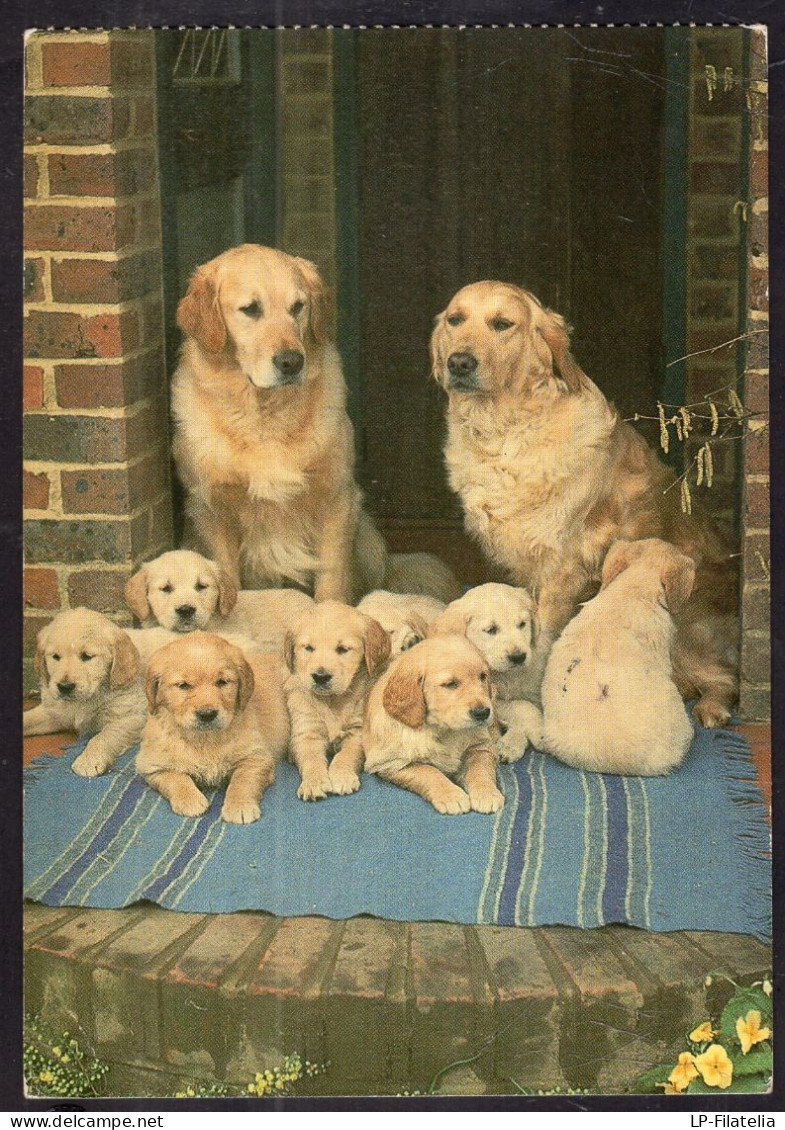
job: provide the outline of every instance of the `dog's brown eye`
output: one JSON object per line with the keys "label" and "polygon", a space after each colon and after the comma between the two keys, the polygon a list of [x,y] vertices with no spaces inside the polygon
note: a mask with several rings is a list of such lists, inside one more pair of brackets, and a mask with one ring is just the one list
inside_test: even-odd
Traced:
{"label": "dog's brown eye", "polygon": [[301,300],[297,300],[292,306],[289,311],[291,316],[296,317],[301,313],[304,307],[304,302]]}
{"label": "dog's brown eye", "polygon": [[192,685],[186,682],[181,682],[176,684],[177,688],[183,691],[189,691],[192,689]]}
{"label": "dog's brown eye", "polygon": [[195,583],[195,590],[200,592],[206,590],[208,587],[208,585],[200,581]]}
{"label": "dog's brown eye", "polygon": [[485,633],[493,636],[498,634],[499,629],[497,625],[493,624],[488,627],[484,629]]}
{"label": "dog's brown eye", "polygon": [[442,684],[445,689],[457,689],[460,684],[457,679],[452,679]]}
{"label": "dog's brown eye", "polygon": [[80,660],[83,662],[87,662],[91,660],[94,656],[87,653],[83,651],[80,655]]}
{"label": "dog's brown eye", "polygon": [[461,314],[457,313],[451,315],[447,317],[447,323],[452,326],[457,326],[461,324],[465,321],[465,316]]}
{"label": "dog's brown eye", "polygon": [[239,308],[240,311],[248,317],[254,319],[258,319],[262,313],[262,307],[258,301],[255,300],[250,303]]}
{"label": "dog's brown eye", "polygon": [[514,323],[502,317],[496,317],[491,321],[491,325],[494,330],[501,332],[512,327]]}
{"label": "dog's brown eye", "polygon": [[173,585],[170,583],[168,583],[162,586],[160,591],[164,593],[171,593],[173,590]]}
{"label": "dog's brown eye", "polygon": [[336,653],[340,655],[346,654],[350,649],[350,648],[344,645],[338,645],[336,648]]}

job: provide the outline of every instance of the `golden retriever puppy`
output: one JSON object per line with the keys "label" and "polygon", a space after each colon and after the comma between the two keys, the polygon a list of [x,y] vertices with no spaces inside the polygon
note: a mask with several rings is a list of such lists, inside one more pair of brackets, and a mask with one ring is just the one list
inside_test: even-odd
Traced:
{"label": "golden retriever puppy", "polygon": [[529,292],[502,282],[482,281],[461,289],[437,318],[431,344],[434,376],[448,393],[446,461],[450,484],[462,500],[467,529],[514,583],[528,587],[536,594],[543,631],[554,639],[584,601],[597,592],[605,553],[613,540],[655,537],[669,541],[698,562],[694,594],[677,615],[677,670],[681,693],[700,695],[695,717],[707,727],[726,723],[738,688],[733,661],[736,630],[736,583],[729,549],[706,520],[681,513],[678,490],[668,490],[675,478],[632,426],[622,421],[596,385],[582,371],[570,353],[568,329],[562,317],[544,307]]}
{"label": "golden retriever puppy", "polygon": [[425,639],[429,624],[444,612],[445,603],[432,597],[419,594],[406,594],[376,590],[363,598],[358,605],[358,610],[375,619],[390,636],[391,656],[394,657]]}
{"label": "golden retriever puppy", "polygon": [[314,264],[270,248],[247,244],[229,250],[196,270],[176,315],[185,339],[180,362],[172,380],[173,455],[187,494],[186,507],[200,546],[239,588],[265,588],[294,584],[315,593],[316,599],[352,600],[382,583],[387,555],[383,540],[361,505],[361,493],[354,479],[354,437],[346,406],[346,389],[338,352],[326,339],[323,283]]}
{"label": "golden retriever puppy", "polygon": [[448,605],[444,613],[432,622],[428,632],[429,636],[454,633],[467,636],[488,662],[497,694],[496,715],[502,734],[499,744],[500,761],[511,762],[520,759],[528,745],[542,749],[543,723],[540,707],[540,688],[544,671],[546,651],[540,646],[536,606],[528,590],[497,583],[488,583],[470,589],[464,596]]}
{"label": "golden retriever puppy", "polygon": [[614,774],[663,775],[680,764],[691,743],[694,731],[672,676],[671,650],[676,633],[672,617],[690,597],[696,570],[693,560],[659,538],[634,541],[618,540],[608,551],[603,568],[602,589],[567,626],[549,655],[542,691],[545,725],[545,750],[576,768]]}
{"label": "golden retriever puppy", "polygon": [[143,565],[129,580],[125,589],[126,604],[140,621],[159,624],[177,634],[206,629],[244,647],[238,637],[245,636],[263,650],[281,652],[286,629],[296,616],[314,605],[312,598],[297,589],[278,589],[238,592],[231,578],[216,563],[192,551],[174,549]]}
{"label": "golden retriever puppy", "polygon": [[375,620],[353,608],[331,601],[319,604],[301,616],[286,637],[285,658],[291,673],[285,687],[292,727],[291,756],[302,777],[297,796],[306,801],[321,799],[329,793],[348,794],[359,789],[363,758],[361,736],[364,707],[372,682],[389,657],[390,643],[388,635]]}
{"label": "golden retriever puppy", "polygon": [[420,795],[442,814],[459,814],[473,810],[485,813],[495,812],[504,805],[504,797],[496,782],[497,754],[493,706],[494,694],[489,666],[476,648],[464,637],[453,635],[427,639],[397,657],[371,690],[362,736],[366,770]]}
{"label": "golden retriever puppy", "polygon": [[215,634],[193,632],[159,650],[149,664],[145,681],[149,712],[135,766],[148,784],[166,798],[175,813],[195,818],[205,812],[210,804],[196,783],[214,787],[228,781],[221,816],[226,822],[245,825],[259,819],[261,797],[274,780],[276,766],[286,751],[289,735],[289,721],[283,689],[285,670],[282,659],[258,652],[247,657],[237,647]]}
{"label": "golden retriever puppy", "polygon": [[102,614],[82,607],[61,613],[38,634],[35,664],[41,683],[41,704],[24,713],[24,735],[46,734],[65,729],[75,729],[80,735],[94,733],[83,751],[73,762],[72,770],[81,776],[92,777],[105,773],[120,755],[139,740],[144,726],[146,707],[143,688],[139,679],[140,657],[128,634]]}

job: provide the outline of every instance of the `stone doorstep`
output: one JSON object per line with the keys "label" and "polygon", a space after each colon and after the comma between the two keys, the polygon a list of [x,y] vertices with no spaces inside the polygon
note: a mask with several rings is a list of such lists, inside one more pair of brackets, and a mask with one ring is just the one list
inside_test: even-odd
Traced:
{"label": "stone doorstep", "polygon": [[[771,970],[771,951],[752,937],[711,933],[653,934],[624,926],[599,929],[472,927],[441,923],[397,923],[366,917],[339,922],[319,917],[280,919],[264,913],[181,914],[145,904],[122,910],[85,910],[28,904],[25,909],[26,1009],[71,1032],[111,1064],[110,1092],[117,1095],[170,1096],[186,1080],[249,1082],[254,1073],[296,1051],[311,1061],[330,1064],[327,1072],[306,1083],[303,1094],[375,1094],[427,1091],[437,1072],[439,1093],[516,1094],[519,1088],[598,1087],[607,1094],[621,1091],[640,1071],[682,1048],[685,1033],[705,1016],[703,976],[720,968],[739,981],[756,979]],[[716,981],[710,992],[721,995],[728,987]]]}

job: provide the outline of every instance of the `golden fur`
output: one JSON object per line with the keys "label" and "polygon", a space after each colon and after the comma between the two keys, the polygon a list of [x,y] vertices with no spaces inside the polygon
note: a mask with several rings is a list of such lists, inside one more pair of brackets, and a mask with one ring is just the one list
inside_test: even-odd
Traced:
{"label": "golden fur", "polygon": [[41,685],[41,704],[24,713],[24,735],[44,734],[74,728],[79,734],[94,733],[84,750],[73,762],[72,770],[79,775],[91,777],[105,773],[122,753],[139,740],[145,722],[146,706],[140,679],[140,655],[128,634],[101,613],[81,607],[61,613],[38,634],[35,662]]}
{"label": "golden fur", "polygon": [[283,689],[285,669],[279,657],[258,653],[246,657],[238,648],[216,635],[194,631],[159,650],[150,661],[145,679],[149,712],[135,766],[150,786],[162,794],[178,815],[196,817],[205,812],[210,804],[195,782],[215,786],[228,781],[221,815],[226,822],[245,824],[259,819],[261,795],[274,781],[276,764],[285,753],[289,736],[289,723]]}
{"label": "golden fur", "polygon": [[395,656],[420,642],[426,637],[429,624],[444,611],[446,604],[429,596],[374,590],[362,599],[357,607],[361,611],[377,620],[390,637],[391,655]]}
{"label": "golden fur", "polygon": [[424,640],[395,658],[370,693],[362,735],[366,770],[420,795],[442,813],[493,812],[501,808],[505,800],[496,783],[497,752],[493,706],[494,692],[488,665],[477,649],[464,637],[453,635]]}
{"label": "golden fur", "polygon": [[528,292],[501,282],[483,281],[461,289],[437,318],[431,344],[434,376],[448,393],[446,461],[450,485],[461,497],[467,527],[491,559],[506,570],[514,583],[534,589],[544,630],[554,639],[583,602],[596,592],[605,553],[615,539],[663,538],[697,560],[695,592],[677,618],[676,677],[682,694],[700,694],[695,716],[706,726],[727,723],[738,686],[733,664],[736,638],[736,584],[729,550],[707,521],[682,515],[673,475],[631,426],[624,422],[571,356],[567,324]]}
{"label": "golden fur", "polygon": [[542,690],[545,725],[545,750],[574,767],[606,773],[655,775],[667,773],[681,762],[693,739],[693,728],[672,677],[671,651],[675,634],[672,618],[689,599],[696,573],[694,560],[658,538],[635,541],[619,540],[612,545],[605,558],[601,592],[584,606],[555,643],[549,657]]}
{"label": "golden fur", "polygon": [[291,756],[302,777],[297,796],[304,800],[321,799],[329,793],[348,794],[359,789],[363,758],[360,734],[367,695],[374,679],[390,656],[389,636],[374,619],[349,606],[331,601],[323,602],[301,616],[294,624],[285,641],[285,658],[291,674],[285,686],[292,727]]}

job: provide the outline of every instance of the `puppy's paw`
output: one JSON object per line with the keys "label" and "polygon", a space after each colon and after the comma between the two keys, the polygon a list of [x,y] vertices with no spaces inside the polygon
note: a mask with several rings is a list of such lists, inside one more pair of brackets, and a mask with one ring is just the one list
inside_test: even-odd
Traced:
{"label": "puppy's paw", "polygon": [[700,725],[706,728],[720,728],[725,726],[731,721],[731,712],[724,706],[708,697],[704,697],[698,701],[693,709],[693,716]]}
{"label": "puppy's paw", "polygon": [[221,813],[222,819],[227,822],[235,824],[249,824],[259,819],[261,815],[259,804],[251,800],[225,801]]}
{"label": "puppy's paw", "polygon": [[359,790],[360,786],[360,779],[356,772],[348,767],[331,765],[328,772],[330,784],[330,790],[333,794],[342,795],[349,795]]}
{"label": "puppy's paw", "polygon": [[499,739],[497,747],[500,761],[508,764],[520,760],[526,751],[528,742],[526,733],[514,728],[507,730],[503,737]]}
{"label": "puppy's paw", "polygon": [[503,793],[496,787],[481,788],[483,789],[476,788],[469,793],[472,810],[482,813],[493,813],[498,811],[504,806],[505,800]]}
{"label": "puppy's paw", "polygon": [[193,792],[184,793],[170,799],[170,804],[174,813],[182,816],[195,818],[202,815],[209,807],[209,801],[198,789],[194,788]]}
{"label": "puppy's paw", "polygon": [[297,794],[302,801],[312,801],[325,798],[331,791],[331,780],[328,772],[325,768],[323,771],[313,772],[303,775]]}
{"label": "puppy's paw", "polygon": [[432,797],[431,802],[438,812],[449,815],[463,814],[471,811],[472,806],[468,794],[462,789],[457,786],[452,785],[448,788],[446,787]]}
{"label": "puppy's paw", "polygon": [[94,754],[87,749],[75,759],[71,767],[73,772],[81,776],[89,778],[98,776],[103,774],[111,767],[112,761],[98,754]]}

